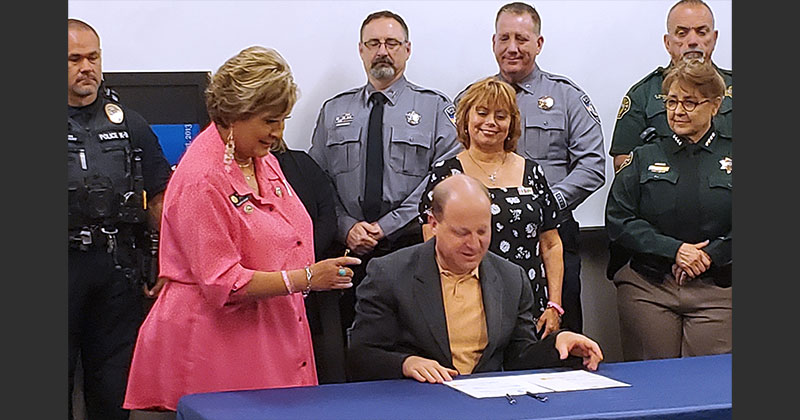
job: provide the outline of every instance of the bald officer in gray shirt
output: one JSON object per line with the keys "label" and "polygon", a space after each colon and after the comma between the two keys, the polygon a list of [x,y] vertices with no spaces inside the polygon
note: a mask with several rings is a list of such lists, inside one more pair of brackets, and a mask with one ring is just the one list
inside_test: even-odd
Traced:
{"label": "bald officer in gray shirt", "polygon": [[587,94],[565,77],[543,71],[535,64],[535,58],[541,51],[545,39],[540,34],[541,20],[537,11],[527,3],[515,2],[502,6],[496,15],[495,32],[492,39],[494,52],[500,71],[498,77],[512,85],[517,90],[517,100],[521,115],[522,131],[516,151],[523,156],[534,160],[542,166],[560,210],[559,233],[564,249],[564,276],[562,288],[562,305],[549,305],[548,310],[557,311],[562,317],[562,327],[578,333],[582,332],[582,313],[580,299],[580,258],[578,252],[579,226],[572,216],[572,211],[605,182],[605,157],[600,119]]}
{"label": "bald officer in gray shirt", "polygon": [[[407,26],[401,17],[388,10],[370,14],[361,25],[359,50],[368,78],[367,85],[340,93],[324,103],[318,117],[309,153],[333,181],[337,194],[338,243],[362,259],[362,264],[356,268],[353,280],[356,287],[363,277],[365,267],[369,259],[422,241],[421,228],[417,220],[419,203],[431,165],[437,160],[449,158],[462,150],[456,138],[454,105],[444,94],[412,84],[403,75],[411,49]],[[384,100],[382,120],[382,182],[380,194],[365,194],[368,168],[377,159],[368,156],[368,135],[374,95]],[[345,291],[340,303],[343,328],[349,327],[354,313],[354,288]],[[366,200],[376,199],[374,216],[366,212]]]}

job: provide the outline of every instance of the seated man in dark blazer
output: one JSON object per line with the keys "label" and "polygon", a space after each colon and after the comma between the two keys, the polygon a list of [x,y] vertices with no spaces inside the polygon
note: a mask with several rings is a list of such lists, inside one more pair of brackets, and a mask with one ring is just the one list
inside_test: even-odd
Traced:
{"label": "seated man in dark blazer", "polygon": [[515,370],[562,366],[569,355],[580,357],[588,370],[595,370],[603,357],[598,344],[583,335],[561,330],[537,341],[532,313],[533,297],[529,282],[520,267],[488,251],[491,232],[491,205],[486,188],[478,181],[461,173],[442,182],[433,189],[432,214],[428,215],[435,237],[427,242],[401,249],[383,257],[373,259],[367,266],[367,276],[358,287],[355,320],[349,331],[348,372],[351,380],[371,380],[410,377],[422,382],[440,383],[460,374],[506,370]]}

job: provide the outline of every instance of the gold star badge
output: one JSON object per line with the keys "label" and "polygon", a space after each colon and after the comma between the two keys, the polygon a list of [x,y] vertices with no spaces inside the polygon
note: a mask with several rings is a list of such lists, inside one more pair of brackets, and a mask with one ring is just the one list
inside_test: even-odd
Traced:
{"label": "gold star badge", "polygon": [[548,96],[543,96],[538,99],[538,107],[544,110],[548,110],[551,109],[554,104],[554,100],[552,97]]}
{"label": "gold star badge", "polygon": [[730,157],[726,157],[722,159],[719,162],[721,165],[720,169],[726,171],[727,174],[731,174],[732,170],[732,160]]}

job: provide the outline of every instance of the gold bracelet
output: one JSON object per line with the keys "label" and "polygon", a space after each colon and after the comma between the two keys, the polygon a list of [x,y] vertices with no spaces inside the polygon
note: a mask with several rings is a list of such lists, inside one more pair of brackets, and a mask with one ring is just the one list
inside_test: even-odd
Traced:
{"label": "gold bracelet", "polygon": [[305,289],[302,292],[303,297],[307,297],[310,291],[311,291],[312,281],[312,277],[313,273],[310,267],[311,266],[306,266],[305,269],[307,281],[307,285]]}

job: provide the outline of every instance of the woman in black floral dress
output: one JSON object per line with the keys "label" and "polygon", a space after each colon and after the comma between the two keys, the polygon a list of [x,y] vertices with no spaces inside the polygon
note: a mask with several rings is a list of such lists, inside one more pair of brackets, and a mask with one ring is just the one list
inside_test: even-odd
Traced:
{"label": "woman in black floral dress", "polygon": [[520,133],[520,117],[513,88],[500,80],[488,78],[472,85],[459,100],[456,115],[459,138],[465,149],[453,158],[435,163],[427,187],[420,204],[420,216],[426,241],[431,235],[426,221],[434,186],[452,174],[463,173],[479,180],[488,188],[492,199],[492,234],[490,250],[504,258],[521,266],[530,279],[535,301],[533,310],[542,338],[560,327],[561,288],[563,277],[562,245],[557,229],[557,207],[541,167],[532,160],[526,159],[514,152]]}

